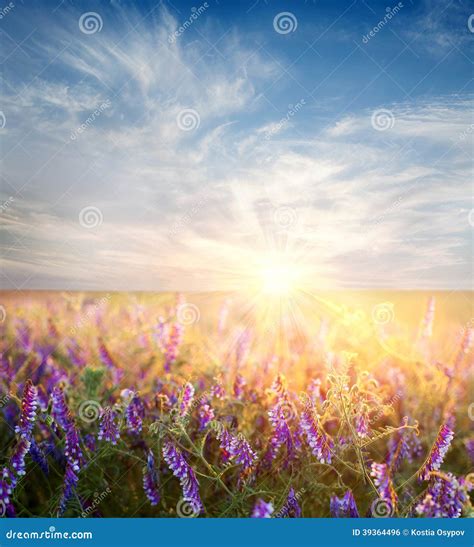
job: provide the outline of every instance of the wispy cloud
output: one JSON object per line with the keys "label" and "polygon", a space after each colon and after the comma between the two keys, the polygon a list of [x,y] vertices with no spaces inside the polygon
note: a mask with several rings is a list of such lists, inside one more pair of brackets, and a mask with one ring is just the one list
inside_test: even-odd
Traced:
{"label": "wispy cloud", "polygon": [[[352,109],[322,122],[313,99],[309,96],[295,115],[287,115],[304,93],[293,91],[283,111],[275,105],[279,96],[268,93],[282,75],[279,61],[258,43],[249,43],[243,29],[217,33],[210,14],[199,29],[203,39],[168,41],[181,20],[162,9],[142,24],[138,13],[116,9],[113,28],[88,37],[77,30],[78,13],[67,15],[63,25],[48,26],[48,38],[37,35],[35,49],[23,71],[11,78],[3,106],[6,113],[3,196],[15,195],[15,203],[0,215],[2,230],[2,287],[137,289],[220,289],[239,285],[254,261],[277,246],[306,264],[309,282],[319,286],[463,287],[469,284],[472,228],[467,220],[473,193],[469,182],[472,102],[468,94],[425,97]],[[84,207],[96,207],[102,216],[99,225],[87,228],[78,221]],[[381,107],[393,116],[387,129],[374,128],[373,113]],[[105,100],[110,106],[94,114]],[[220,37],[218,51],[211,46]]]}

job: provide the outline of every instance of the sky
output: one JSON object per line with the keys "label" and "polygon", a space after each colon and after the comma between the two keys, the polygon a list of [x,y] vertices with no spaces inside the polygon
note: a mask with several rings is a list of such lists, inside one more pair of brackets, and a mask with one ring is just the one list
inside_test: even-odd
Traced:
{"label": "sky", "polygon": [[121,290],[229,290],[246,283],[269,256],[298,267],[306,283],[318,288],[471,289],[474,216],[472,187],[474,5],[466,0],[382,2],[371,0],[339,1],[207,0],[162,2],[88,1],[23,2],[15,0],[0,7],[1,61],[0,289]]}

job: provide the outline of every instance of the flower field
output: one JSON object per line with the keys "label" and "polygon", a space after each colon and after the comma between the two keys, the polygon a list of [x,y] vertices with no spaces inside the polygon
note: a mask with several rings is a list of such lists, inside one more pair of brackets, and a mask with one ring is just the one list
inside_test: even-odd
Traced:
{"label": "flower field", "polygon": [[159,294],[4,293],[1,307],[0,416],[0,516],[119,517],[247,517],[266,518],[331,517],[472,517],[474,439],[472,294],[468,293],[343,294],[321,296],[307,293],[286,298],[251,299],[225,294]]}

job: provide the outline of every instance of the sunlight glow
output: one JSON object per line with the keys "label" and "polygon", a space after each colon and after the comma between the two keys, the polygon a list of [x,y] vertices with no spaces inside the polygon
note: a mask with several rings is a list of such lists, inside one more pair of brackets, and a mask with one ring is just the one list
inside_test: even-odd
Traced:
{"label": "sunlight glow", "polygon": [[280,260],[271,259],[263,264],[259,271],[262,290],[265,294],[279,296],[287,296],[295,289],[299,277],[297,268],[289,263],[284,263]]}

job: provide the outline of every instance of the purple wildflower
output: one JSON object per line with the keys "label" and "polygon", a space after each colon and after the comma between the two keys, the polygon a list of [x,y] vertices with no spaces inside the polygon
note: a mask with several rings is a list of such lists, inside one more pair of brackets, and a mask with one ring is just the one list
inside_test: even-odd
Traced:
{"label": "purple wildflower", "polygon": [[17,480],[13,474],[8,468],[4,467],[2,473],[0,477],[0,517],[7,516],[13,516],[15,512],[10,498],[16,485]]}
{"label": "purple wildflower", "polygon": [[454,363],[454,369],[458,368],[462,363],[466,354],[467,354],[473,342],[474,338],[474,328],[466,328],[457,354]]}
{"label": "purple wildflower", "polygon": [[299,505],[298,497],[295,493],[293,488],[290,488],[287,499],[281,510],[275,515],[281,518],[285,517],[296,518],[301,518],[302,514],[301,509]]}
{"label": "purple wildflower", "polygon": [[68,460],[68,464],[72,467],[75,472],[79,471],[83,461],[83,455],[80,447],[79,436],[75,425],[72,416],[69,416],[68,424],[66,429],[66,433],[65,448],[64,453]]}
{"label": "purple wildflower", "polygon": [[37,409],[39,404],[36,387],[32,384],[31,380],[27,380],[25,384],[24,389],[21,407],[21,413],[19,423],[15,428],[15,432],[20,434],[20,436],[29,439],[31,435],[36,418]]}
{"label": "purple wildflower", "polygon": [[225,395],[225,391],[220,380],[216,380],[216,383],[212,386],[210,390],[211,396],[217,399],[223,399]]}
{"label": "purple wildflower", "polygon": [[258,499],[255,504],[250,518],[270,518],[274,510],[272,503],[266,503],[263,499]]}
{"label": "purple wildflower", "polygon": [[468,492],[472,487],[473,484],[463,478],[457,478],[450,473],[448,474],[438,474],[433,478],[426,494],[422,501],[415,507],[415,512],[421,516],[431,518],[457,518],[461,516],[463,508],[469,499]]}
{"label": "purple wildflower", "polygon": [[272,460],[276,457],[279,449],[282,445],[286,445],[287,458],[290,458],[293,454],[293,440],[291,432],[287,422],[289,405],[283,401],[278,401],[275,406],[268,411],[269,420],[273,428],[273,432],[269,444],[269,449],[266,457]]}
{"label": "purple wildflower", "polygon": [[168,340],[165,347],[165,362],[164,367],[166,372],[170,372],[171,366],[176,360],[179,354],[179,348],[182,342],[184,333],[184,326],[177,322],[172,325]]}
{"label": "purple wildflower", "polygon": [[154,332],[154,337],[160,350],[163,352],[165,351],[167,342],[169,335],[169,325],[165,321],[163,317],[159,317],[158,322],[155,333]]}
{"label": "purple wildflower", "polygon": [[21,319],[17,321],[16,330],[16,338],[19,344],[26,353],[31,353],[33,348],[33,344],[31,338],[31,330],[25,319]]}
{"label": "purple wildflower", "polygon": [[128,428],[131,432],[138,433],[142,431],[144,415],[145,415],[145,408],[143,403],[141,399],[137,394],[133,394],[131,399],[125,411],[126,422]]}
{"label": "purple wildflower", "polygon": [[369,430],[368,426],[368,422],[366,413],[362,412],[356,416],[355,423],[356,427],[356,431],[359,437],[363,438],[368,436]]}
{"label": "purple wildflower", "polygon": [[69,410],[66,404],[64,394],[62,389],[56,386],[53,389],[51,396],[52,404],[52,415],[56,423],[64,430],[66,430],[68,425],[68,420]]}
{"label": "purple wildflower", "polygon": [[306,407],[301,414],[301,427],[306,437],[307,442],[311,449],[312,454],[317,457],[321,463],[331,463],[332,460],[331,453],[334,447],[333,441],[326,433],[321,426],[317,417],[315,417],[313,409],[310,407]]}
{"label": "purple wildflower", "polygon": [[379,494],[380,499],[386,501],[390,506],[390,513],[394,513],[398,502],[398,498],[394,488],[390,473],[390,470],[387,464],[372,462],[371,471],[370,475],[374,478],[374,483]]}
{"label": "purple wildflower", "polygon": [[441,426],[437,437],[432,448],[428,458],[420,470],[419,474],[420,480],[425,480],[429,479],[431,471],[438,471],[449,448],[454,435],[454,433],[448,424],[446,423]]}
{"label": "purple wildflower", "polygon": [[199,484],[196,478],[194,471],[186,461],[180,450],[170,441],[166,441],[163,446],[163,455],[164,459],[173,473],[173,475],[179,479],[183,494],[183,499],[188,502],[200,512],[204,509],[202,503],[199,493]]}
{"label": "purple wildflower", "polygon": [[49,468],[47,459],[42,447],[38,445],[34,438],[31,438],[30,455],[33,461],[38,464],[41,469],[47,476],[49,472]]}
{"label": "purple wildflower", "polygon": [[200,406],[198,411],[199,417],[199,431],[203,431],[211,421],[215,419],[215,415],[214,410],[211,406],[208,400],[204,400]]}
{"label": "purple wildflower", "polygon": [[[386,460],[392,472],[398,469],[405,459],[411,463],[414,457],[420,456],[421,454],[422,447],[417,435],[413,430],[407,430],[403,429],[395,433],[388,443],[388,452]],[[408,417],[404,417],[403,420],[402,425],[407,425],[408,421]]]}
{"label": "purple wildflower", "polygon": [[84,436],[84,443],[88,450],[92,452],[95,452],[96,448],[96,440],[94,435],[90,433],[89,433]]}
{"label": "purple wildflower", "polygon": [[99,356],[102,362],[107,368],[111,369],[115,369],[116,365],[112,357],[103,340],[99,338],[98,343],[98,350]]}
{"label": "purple wildflower", "polygon": [[253,466],[257,457],[255,453],[248,442],[242,434],[234,435],[229,432],[223,425],[218,430],[218,431],[216,436],[220,444],[221,449],[225,451],[225,457],[234,461],[238,464],[242,465],[243,471],[249,471]]}
{"label": "purple wildflower", "polygon": [[180,417],[183,417],[188,414],[192,405],[195,391],[193,386],[190,382],[186,382],[182,389],[181,396],[181,400],[180,404],[179,413]]}
{"label": "purple wildflower", "polygon": [[69,463],[66,467],[66,471],[64,481],[62,496],[59,505],[59,514],[61,515],[66,511],[67,502],[71,499],[74,494],[79,480],[77,475],[73,467]]}
{"label": "purple wildflower", "polygon": [[11,466],[17,475],[21,476],[26,474],[25,467],[25,458],[30,449],[31,442],[28,438],[22,437],[18,442],[12,455],[10,460]]}
{"label": "purple wildflower", "polygon": [[474,438],[472,438],[465,441],[465,443],[466,449],[470,459],[474,464]]}
{"label": "purple wildflower", "polygon": [[234,396],[238,399],[241,399],[243,395],[246,382],[244,378],[241,374],[237,373],[234,380],[233,389]]}
{"label": "purple wildflower", "polygon": [[312,379],[307,389],[307,392],[313,403],[322,402],[323,398],[321,392],[321,380],[318,378],[314,379]]}
{"label": "purple wildflower", "polygon": [[351,490],[347,490],[343,497],[339,498],[335,496],[331,496],[330,503],[330,509],[331,513],[334,518],[359,518],[359,514],[355,500]]}
{"label": "purple wildflower", "polygon": [[147,465],[145,469],[143,480],[143,487],[146,495],[152,506],[154,506],[158,504],[160,500],[160,495],[158,489],[158,476],[155,467],[155,462],[153,452],[149,449],[147,457]]}
{"label": "purple wildflower", "polygon": [[102,412],[100,419],[100,426],[98,436],[98,440],[103,440],[112,444],[115,445],[120,437],[119,429],[116,423],[116,413],[109,407],[105,407]]}

